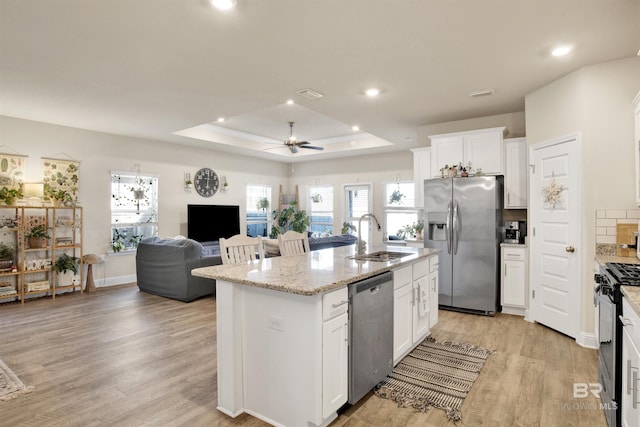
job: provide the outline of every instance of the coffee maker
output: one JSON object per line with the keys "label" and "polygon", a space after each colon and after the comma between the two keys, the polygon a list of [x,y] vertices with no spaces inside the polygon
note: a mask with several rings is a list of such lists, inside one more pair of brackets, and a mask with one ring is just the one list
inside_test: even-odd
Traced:
{"label": "coffee maker", "polygon": [[504,243],[520,244],[524,244],[524,238],[526,235],[526,221],[505,221],[505,238]]}

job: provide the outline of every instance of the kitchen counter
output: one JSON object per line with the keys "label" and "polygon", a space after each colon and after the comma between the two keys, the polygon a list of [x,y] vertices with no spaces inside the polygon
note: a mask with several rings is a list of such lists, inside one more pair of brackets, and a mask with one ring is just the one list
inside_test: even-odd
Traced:
{"label": "kitchen counter", "polygon": [[379,245],[369,248],[368,253],[383,251],[403,252],[409,254],[399,259],[383,262],[357,261],[348,257],[355,255],[356,247],[353,245],[313,251],[307,254],[285,257],[275,257],[234,265],[221,265],[198,268],[191,271],[193,275],[201,277],[225,281],[303,295],[314,295],[345,286],[351,283],[414,263],[417,259],[428,258],[440,251],[436,249]]}
{"label": "kitchen counter", "polygon": [[634,286],[620,286],[623,295],[627,300],[638,316],[640,316],[640,287]]}
{"label": "kitchen counter", "polygon": [[523,248],[527,248],[527,246],[526,244],[508,243],[504,243],[504,242],[499,245],[502,247],[506,247]]}
{"label": "kitchen counter", "polygon": [[636,264],[640,264],[640,260],[635,257],[622,257],[607,255],[600,255],[596,254],[594,258],[597,262],[601,265],[612,262],[615,263]]}

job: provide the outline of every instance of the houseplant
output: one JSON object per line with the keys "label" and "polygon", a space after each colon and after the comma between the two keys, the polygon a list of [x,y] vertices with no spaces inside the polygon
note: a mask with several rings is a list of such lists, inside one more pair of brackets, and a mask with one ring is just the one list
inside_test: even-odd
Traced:
{"label": "houseplant", "polygon": [[341,230],[341,234],[351,234],[351,232],[355,232],[356,230],[356,226],[348,222],[343,222]]}
{"label": "houseplant", "polygon": [[16,189],[5,187],[0,188],[0,200],[4,201],[6,205],[10,206],[14,204],[15,200],[24,197],[21,191]]}
{"label": "houseplant", "polygon": [[30,248],[43,248],[47,246],[47,241],[50,237],[47,232],[47,227],[43,224],[38,224],[31,228],[24,236]]}
{"label": "houseplant", "polygon": [[77,285],[75,276],[76,276],[79,270],[80,259],[64,253],[58,257],[58,258],[51,268],[56,272],[57,280],[57,286]]}
{"label": "houseplant", "polygon": [[50,190],[47,195],[51,199],[55,202],[54,204],[58,206],[73,206],[74,204],[73,196],[71,192],[64,190],[61,189],[57,190]]}
{"label": "houseplant", "polygon": [[290,230],[302,233],[306,231],[310,224],[310,218],[305,210],[299,210],[295,201],[291,205],[285,208],[280,212],[273,210],[273,219],[277,222],[277,227],[274,223],[271,230],[270,237],[275,238],[280,234]]}
{"label": "houseplant", "polygon": [[265,210],[269,208],[269,201],[267,197],[263,197],[259,199],[257,203],[257,209],[260,209]]}
{"label": "houseplant", "polygon": [[12,269],[15,262],[15,258],[16,252],[15,247],[0,242],[0,271],[7,271]]}

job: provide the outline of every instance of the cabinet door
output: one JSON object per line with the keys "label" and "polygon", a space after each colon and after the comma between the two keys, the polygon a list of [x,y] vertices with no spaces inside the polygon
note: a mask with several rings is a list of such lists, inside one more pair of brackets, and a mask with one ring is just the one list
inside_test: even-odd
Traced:
{"label": "cabinet door", "polygon": [[513,261],[505,260],[503,264],[502,285],[502,304],[511,306],[524,307],[525,305],[525,284],[526,279],[525,262],[519,261]]}
{"label": "cabinet door", "polygon": [[635,158],[636,180],[636,193],[637,205],[640,206],[640,91],[634,99],[633,103],[634,105],[634,120],[635,134]]}
{"label": "cabinet door", "polygon": [[465,137],[464,148],[464,156],[463,165],[467,165],[471,161],[472,170],[482,169],[485,174],[496,175],[500,175],[504,173],[503,160],[503,143],[501,131],[494,131],[490,132],[483,132],[476,134],[470,134]]}
{"label": "cabinet door", "polygon": [[429,329],[433,328],[437,324],[438,320],[438,287],[439,275],[437,269],[435,272],[431,272],[429,276],[429,290],[430,294],[429,299],[430,306],[429,317]]}
{"label": "cabinet door", "polygon": [[404,286],[394,290],[394,334],[393,338],[394,346],[394,351],[393,355],[394,361],[394,365],[398,363],[403,355],[411,348],[413,341],[412,333],[413,323],[413,318],[412,293],[413,289],[410,283]]}
{"label": "cabinet door", "polygon": [[413,152],[414,160],[414,168],[413,172],[414,176],[415,200],[415,208],[422,208],[424,205],[424,179],[432,179],[431,172],[431,148],[420,148],[411,150]]}
{"label": "cabinet door", "polygon": [[326,418],[347,402],[348,394],[348,315],[345,313],[323,323],[323,349],[322,374],[323,418]]}
{"label": "cabinet door", "polygon": [[427,299],[429,294],[428,290],[429,282],[429,275],[428,275],[413,281],[413,292],[415,292],[413,310],[413,327],[412,342],[415,344],[422,340],[429,333],[429,311],[430,307],[428,301],[426,310],[421,311],[419,307],[421,303],[420,292],[421,287],[427,290]]}
{"label": "cabinet door", "polygon": [[515,139],[505,141],[505,177],[504,200],[504,205],[506,209],[527,209],[527,183],[528,173],[526,140],[523,138],[513,138]]}
{"label": "cabinet door", "polygon": [[457,165],[460,163],[464,162],[464,137],[460,136],[452,137],[432,138],[431,149],[431,177],[440,177],[440,169],[447,165]]}
{"label": "cabinet door", "polygon": [[625,326],[623,330],[622,355],[622,378],[621,403],[621,423],[623,427],[631,427],[640,426],[640,353],[630,334],[629,327]]}

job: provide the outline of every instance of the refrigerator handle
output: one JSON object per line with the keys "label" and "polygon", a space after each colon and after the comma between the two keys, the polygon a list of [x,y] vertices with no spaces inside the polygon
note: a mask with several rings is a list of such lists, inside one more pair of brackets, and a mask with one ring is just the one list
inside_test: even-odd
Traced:
{"label": "refrigerator handle", "polygon": [[453,248],[453,255],[457,254],[459,235],[458,237],[459,230],[458,209],[458,205],[457,201],[453,201],[453,223],[452,232],[453,240],[452,244]]}
{"label": "refrigerator handle", "polygon": [[451,254],[451,214],[452,202],[453,201],[449,200],[447,208],[447,215],[446,219],[445,232],[447,244],[447,248],[448,254]]}

